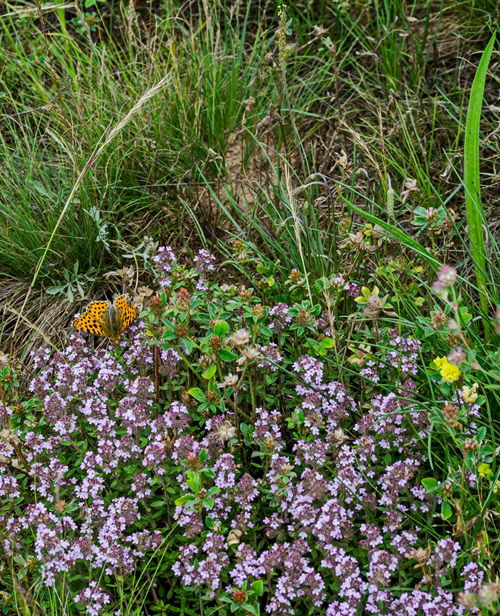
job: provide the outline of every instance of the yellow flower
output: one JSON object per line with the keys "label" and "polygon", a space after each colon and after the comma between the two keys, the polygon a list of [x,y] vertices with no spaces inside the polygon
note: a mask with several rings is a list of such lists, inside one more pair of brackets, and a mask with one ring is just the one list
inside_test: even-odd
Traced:
{"label": "yellow flower", "polygon": [[477,469],[479,474],[484,478],[487,478],[493,474],[489,464],[485,463],[483,463],[479,465]]}
{"label": "yellow flower", "polygon": [[478,387],[478,383],[474,383],[471,387],[463,386],[461,390],[462,396],[465,403],[472,404],[477,401],[478,395],[477,391]]}
{"label": "yellow flower", "polygon": [[447,382],[452,383],[458,380],[461,376],[461,372],[459,368],[450,362],[448,360],[445,356],[440,358],[435,358],[434,363],[437,367],[443,380]]}

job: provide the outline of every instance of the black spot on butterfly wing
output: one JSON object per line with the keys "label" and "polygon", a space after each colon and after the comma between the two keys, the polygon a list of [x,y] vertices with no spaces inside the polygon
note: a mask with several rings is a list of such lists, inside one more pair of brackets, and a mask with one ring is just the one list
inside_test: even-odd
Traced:
{"label": "black spot on butterfly wing", "polygon": [[73,325],[75,329],[100,336],[108,335],[104,327],[103,328],[104,323],[103,316],[109,306],[109,302],[92,302],[87,308],[85,312],[78,318],[74,320]]}
{"label": "black spot on butterfly wing", "polygon": [[138,315],[138,310],[134,305],[129,304],[125,296],[121,295],[113,301],[117,309],[120,333],[122,333],[128,328]]}

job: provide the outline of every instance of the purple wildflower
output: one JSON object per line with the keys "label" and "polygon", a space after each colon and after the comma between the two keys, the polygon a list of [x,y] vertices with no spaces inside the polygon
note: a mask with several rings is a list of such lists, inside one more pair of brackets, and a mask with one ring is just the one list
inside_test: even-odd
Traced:
{"label": "purple wildflower", "polygon": [[203,272],[214,271],[215,268],[214,263],[216,259],[215,256],[205,249],[201,249],[194,258],[195,268],[198,272],[202,273]]}

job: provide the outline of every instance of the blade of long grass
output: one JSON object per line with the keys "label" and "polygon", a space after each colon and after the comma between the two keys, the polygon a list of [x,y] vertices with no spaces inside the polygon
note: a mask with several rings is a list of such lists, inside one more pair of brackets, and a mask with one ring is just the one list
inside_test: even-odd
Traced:
{"label": "blade of long grass", "polygon": [[474,264],[474,269],[477,285],[480,291],[479,299],[481,307],[484,313],[488,313],[488,283],[486,269],[486,249],[483,231],[483,222],[485,218],[481,197],[479,162],[479,134],[481,114],[486,77],[495,39],[495,34],[493,34],[480,60],[472,86],[467,114],[464,147],[464,178],[466,211],[468,226],[468,234],[471,254]]}

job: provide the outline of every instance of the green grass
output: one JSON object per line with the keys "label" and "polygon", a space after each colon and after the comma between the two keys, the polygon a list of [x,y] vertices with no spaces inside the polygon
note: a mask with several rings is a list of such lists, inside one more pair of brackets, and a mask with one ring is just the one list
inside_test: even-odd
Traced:
{"label": "green grass", "polygon": [[[213,3],[209,14],[190,21],[167,2],[165,15],[157,15],[147,40],[130,25],[115,38],[110,31],[105,43],[90,43],[83,34],[71,37],[64,20],[36,25],[23,18],[31,41],[28,47],[17,15],[1,19],[3,113],[1,119],[5,128],[0,146],[5,171],[0,182],[2,218],[0,252],[0,271],[27,280],[37,266],[75,180],[92,153],[137,100],[164,77],[169,76],[172,83],[144,107],[122,130],[88,173],[66,212],[50,248],[58,263],[70,270],[77,261],[81,270],[94,268],[98,270],[123,261],[119,245],[143,232],[143,219],[162,214],[162,223],[150,232],[181,231],[176,213],[178,192],[195,187],[202,177],[217,178],[223,172],[228,141],[236,131],[253,130],[280,100],[278,71],[272,58],[276,51],[276,30],[259,25],[248,35],[249,13],[234,14]],[[306,51],[295,55],[289,71],[291,96],[298,116],[309,111],[329,84],[329,59],[316,59]],[[51,259],[42,260],[41,276],[56,282]],[[289,131],[286,117],[280,124],[278,145]],[[106,223],[111,246],[99,240]],[[97,224],[91,208],[97,208],[102,224]],[[299,78],[307,66],[308,74]]]}

